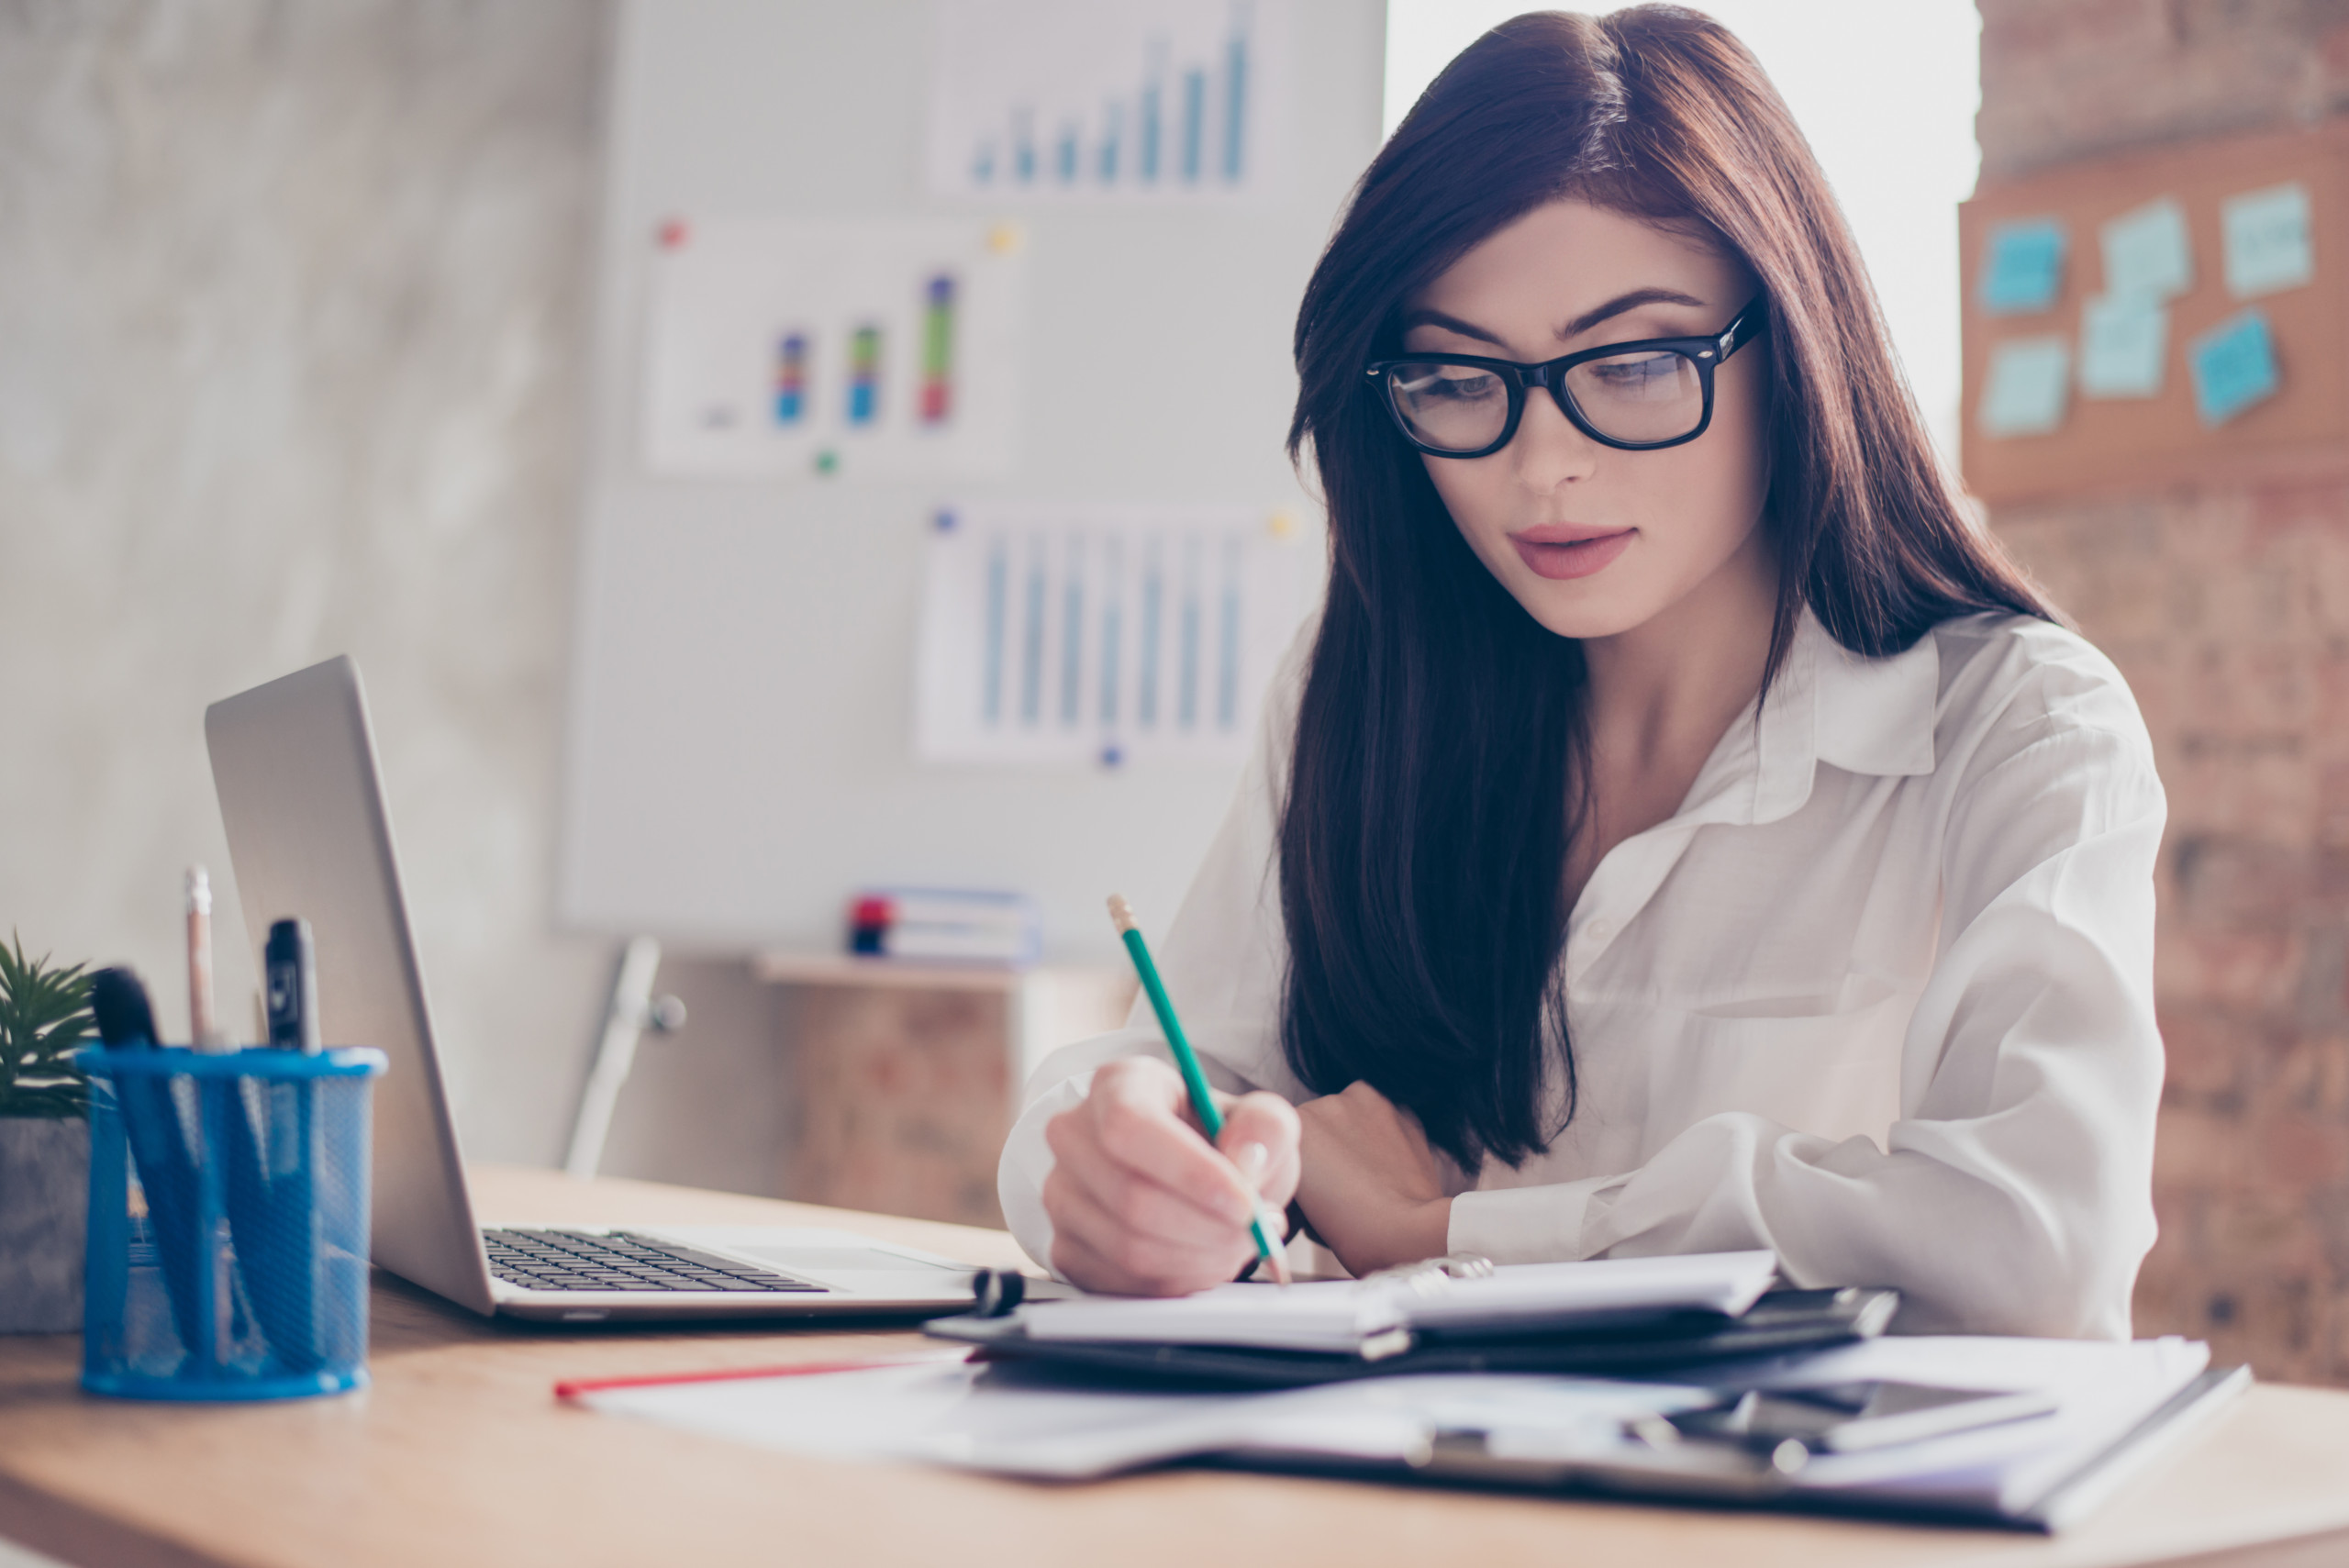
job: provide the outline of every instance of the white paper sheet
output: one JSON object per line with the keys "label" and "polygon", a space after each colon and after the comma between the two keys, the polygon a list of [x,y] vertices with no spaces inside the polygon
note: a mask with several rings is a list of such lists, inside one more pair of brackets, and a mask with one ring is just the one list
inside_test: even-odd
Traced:
{"label": "white paper sheet", "polygon": [[1501,1266],[1486,1278],[1308,1282],[1286,1288],[1255,1283],[1221,1285],[1189,1296],[1162,1299],[1092,1296],[1019,1308],[1019,1318],[1031,1339],[1231,1345],[1306,1350],[1352,1350],[1365,1337],[1397,1326],[1421,1328],[1549,1324],[1624,1311],[1696,1309],[1740,1313],[1770,1286],[1776,1273],[1776,1254],[1765,1251]]}
{"label": "white paper sheet", "polygon": [[2310,284],[2315,276],[2310,202],[2307,186],[2297,182],[2236,195],[2221,204],[2225,279],[2231,296],[2244,300]]}
{"label": "white paper sheet", "polygon": [[1009,473],[1016,455],[1024,239],[1015,228],[959,220],[889,219],[821,221],[753,217],[678,219],[660,234],[651,278],[643,420],[644,462],[658,475],[793,479],[813,484],[883,479],[984,477]]}
{"label": "white paper sheet", "polygon": [[1082,1480],[1178,1459],[1221,1454],[1322,1456],[1399,1462],[1423,1451],[1437,1430],[1481,1431],[1496,1455],[1600,1460],[1632,1445],[1621,1428],[1627,1418],[1698,1408],[1745,1387],[1801,1388],[1880,1379],[1989,1391],[2049,1390],[2059,1401],[2053,1414],[1866,1452],[1816,1455],[1796,1479],[1797,1489],[2010,1513],[2028,1508],[2137,1427],[2208,1366],[2208,1346],[2172,1339],[2129,1343],[1979,1338],[1887,1338],[1841,1349],[1711,1370],[1705,1386],[1512,1374],[1380,1377],[1291,1391],[1249,1394],[1087,1389],[978,1362],[613,1389],[584,1396],[590,1407],[772,1448],[836,1457],[916,1460],[1034,1477]]}
{"label": "white paper sheet", "polygon": [[2163,384],[2167,339],[2167,306],[2149,296],[2122,295],[2100,296],[2087,302],[2082,312],[2079,380],[2082,395],[2093,398],[2147,398],[2158,395]]}
{"label": "white paper sheet", "polygon": [[2007,437],[2049,433],[2060,427],[2066,407],[2070,361],[2070,347],[2062,337],[2043,336],[2005,340],[1993,348],[1985,387],[1976,410],[1977,428],[1987,437]]}
{"label": "white paper sheet", "polygon": [[987,502],[944,506],[936,517],[927,566],[917,671],[915,751],[924,762],[1114,766],[1181,760],[1242,761],[1253,743],[1264,691],[1308,606],[1312,574],[1320,562],[1319,538],[1289,514],[1270,508]]}
{"label": "white paper sheet", "polygon": [[936,0],[927,161],[929,189],[935,195],[1006,202],[1224,202],[1264,199],[1279,188],[1287,161],[1290,11],[1288,0]]}
{"label": "white paper sheet", "polygon": [[2194,283],[2190,242],[2183,206],[2173,197],[2162,197],[2106,222],[2099,230],[2104,266],[2106,295],[2133,295],[2165,300],[2188,292]]}

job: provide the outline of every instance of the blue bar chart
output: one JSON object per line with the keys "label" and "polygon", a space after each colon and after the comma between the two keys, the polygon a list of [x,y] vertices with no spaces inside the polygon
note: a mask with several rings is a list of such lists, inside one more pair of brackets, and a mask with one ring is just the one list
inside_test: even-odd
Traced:
{"label": "blue bar chart", "polygon": [[1286,51],[1287,0],[939,0],[929,136],[929,180],[934,194],[1016,200],[1221,200],[1263,194],[1282,160],[1280,106],[1267,95]]}
{"label": "blue bar chart", "polygon": [[1249,507],[989,503],[942,508],[934,518],[927,568],[916,699],[918,755],[931,762],[1121,765],[1182,759],[1229,762],[1244,758],[1254,740],[1264,691],[1306,607],[1310,569],[1319,559],[1281,516]]}

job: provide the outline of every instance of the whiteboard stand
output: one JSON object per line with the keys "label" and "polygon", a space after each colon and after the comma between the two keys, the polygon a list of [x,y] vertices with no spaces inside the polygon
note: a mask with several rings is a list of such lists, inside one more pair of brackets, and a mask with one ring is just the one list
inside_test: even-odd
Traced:
{"label": "whiteboard stand", "polygon": [[681,1030],[686,1018],[685,1005],[674,995],[653,996],[652,990],[662,954],[661,942],[648,935],[632,937],[622,951],[607,1014],[574,1123],[564,1169],[573,1178],[587,1179],[596,1176],[622,1086],[630,1073],[642,1033],[648,1029],[662,1036]]}

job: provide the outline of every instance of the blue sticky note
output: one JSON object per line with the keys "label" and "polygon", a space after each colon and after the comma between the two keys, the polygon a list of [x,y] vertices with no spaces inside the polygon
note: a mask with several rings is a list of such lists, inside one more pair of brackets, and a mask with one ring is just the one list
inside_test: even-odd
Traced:
{"label": "blue sticky note", "polygon": [[2274,395],[2279,387],[2279,377],[2271,331],[2263,312],[2254,308],[2239,314],[2196,339],[2188,350],[2198,412],[2205,426],[2219,426]]}
{"label": "blue sticky note", "polygon": [[1978,295],[1984,312],[1994,315],[2021,314],[2046,310],[2054,305],[2060,291],[2066,239],[2063,225],[2053,218],[2004,223],[1993,228],[1987,239],[1985,260],[1979,281]]}
{"label": "blue sticky note", "polygon": [[2092,398],[2151,398],[2161,392],[2167,333],[2167,309],[2161,302],[2143,295],[2104,295],[2086,302],[2082,313],[2079,384],[2082,395]]}
{"label": "blue sticky note", "polygon": [[2000,343],[1992,351],[1984,391],[1976,410],[1976,425],[1984,435],[1998,438],[2050,433],[2060,426],[2065,416],[2070,375],[2070,354],[2067,340],[2057,335],[2010,339]]}

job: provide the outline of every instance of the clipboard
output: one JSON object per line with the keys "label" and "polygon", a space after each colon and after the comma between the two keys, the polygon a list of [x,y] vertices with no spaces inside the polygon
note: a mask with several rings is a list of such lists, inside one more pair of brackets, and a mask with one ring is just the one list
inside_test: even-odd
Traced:
{"label": "clipboard", "polygon": [[[1437,1434],[1424,1452],[1400,1465],[1378,1465],[1376,1478],[1518,1492],[1601,1495],[1652,1501],[1681,1501],[1887,1518],[1907,1522],[1984,1526],[2052,1534],[2086,1517],[2124,1485],[2230,1406],[2254,1383],[2249,1365],[2206,1370],[2122,1436],[2018,1511],[2003,1513],[1985,1506],[1838,1494],[1798,1486],[1800,1466],[1774,1452],[1720,1443],[1666,1442],[1649,1451],[1596,1459],[1533,1458],[1493,1452],[1481,1431],[1463,1430]],[[1374,1478],[1368,1466],[1294,1462],[1296,1456],[1240,1457],[1240,1466]]]}
{"label": "clipboard", "polygon": [[1220,1345],[1163,1344],[1030,1338],[1017,1318],[969,1315],[930,1321],[922,1329],[930,1337],[974,1346],[990,1361],[1056,1368],[1117,1381],[1231,1389],[1275,1389],[1407,1373],[1520,1373],[1642,1377],[1718,1362],[1826,1348],[1883,1334],[1898,1309],[1900,1296],[1891,1289],[1845,1287],[1838,1289],[1771,1291],[1737,1317],[1697,1311],[1583,1329],[1495,1334],[1419,1329],[1406,1347],[1376,1357]]}

